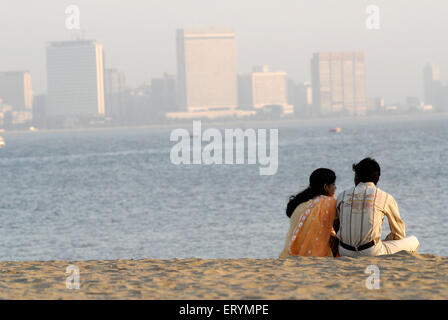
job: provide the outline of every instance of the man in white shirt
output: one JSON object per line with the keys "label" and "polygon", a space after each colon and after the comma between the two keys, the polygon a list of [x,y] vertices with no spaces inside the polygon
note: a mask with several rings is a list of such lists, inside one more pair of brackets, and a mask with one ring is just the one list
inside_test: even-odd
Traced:
{"label": "man in white shirt", "polygon": [[[376,186],[379,180],[381,173],[380,165],[373,159],[367,158],[352,166],[355,173],[355,187],[349,189],[343,192],[338,196],[337,203],[337,214],[339,221],[339,229],[337,234],[339,241],[339,252],[340,256],[374,256],[392,254],[404,250],[412,252],[417,251],[419,244],[419,240],[414,236],[405,238],[405,224],[401,218],[399,212],[398,205],[393,197]],[[388,220],[391,232],[383,241],[381,238],[382,224],[385,215]]]}

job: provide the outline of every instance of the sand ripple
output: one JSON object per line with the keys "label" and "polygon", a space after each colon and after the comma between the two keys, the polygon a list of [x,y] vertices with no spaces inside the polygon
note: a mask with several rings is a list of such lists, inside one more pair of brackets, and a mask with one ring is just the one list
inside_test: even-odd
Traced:
{"label": "sand ripple", "polygon": [[[448,257],[440,257],[433,255],[400,253],[393,256],[362,258],[303,258],[299,257],[283,259],[225,259],[207,260],[191,258],[187,259],[162,260],[150,259],[145,260],[83,261],[78,262],[62,261],[34,262],[0,262],[0,299],[7,299],[448,299]],[[71,290],[66,288],[66,268],[70,265],[77,265],[80,271],[80,290]],[[370,290],[366,288],[366,280],[369,275],[364,272],[368,265],[377,265],[380,270],[380,290]]]}

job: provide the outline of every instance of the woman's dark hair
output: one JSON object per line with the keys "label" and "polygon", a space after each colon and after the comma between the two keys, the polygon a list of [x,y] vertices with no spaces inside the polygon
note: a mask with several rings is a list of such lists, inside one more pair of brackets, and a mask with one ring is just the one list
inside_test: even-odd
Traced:
{"label": "woman's dark hair", "polygon": [[353,171],[355,172],[358,182],[365,183],[372,182],[376,185],[378,183],[381,173],[381,169],[377,161],[371,158],[365,158],[358,163],[353,165]]}
{"label": "woman's dark hair", "polygon": [[335,172],[329,169],[323,168],[319,168],[312,173],[309,179],[309,187],[302,191],[296,195],[291,196],[287,205],[286,211],[286,215],[290,218],[295,210],[300,204],[305,202],[319,195],[325,195],[326,192],[323,185],[330,185],[336,182],[336,176]]}

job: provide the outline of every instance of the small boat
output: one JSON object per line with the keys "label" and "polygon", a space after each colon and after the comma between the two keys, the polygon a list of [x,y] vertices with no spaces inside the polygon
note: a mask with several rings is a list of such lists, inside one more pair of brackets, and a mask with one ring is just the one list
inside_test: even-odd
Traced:
{"label": "small boat", "polygon": [[3,137],[1,135],[0,138],[0,148],[4,147],[5,146],[5,142]]}
{"label": "small boat", "polygon": [[341,128],[340,127],[337,127],[330,129],[330,132],[335,133],[340,133],[341,132]]}

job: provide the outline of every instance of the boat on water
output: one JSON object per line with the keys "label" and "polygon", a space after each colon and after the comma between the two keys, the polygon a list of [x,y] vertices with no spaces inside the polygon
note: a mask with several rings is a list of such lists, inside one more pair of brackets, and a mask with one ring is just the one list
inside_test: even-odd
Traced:
{"label": "boat on water", "polygon": [[335,133],[340,133],[342,131],[340,127],[336,127],[331,129],[330,128],[330,132]]}
{"label": "boat on water", "polygon": [[1,135],[0,138],[0,148],[4,147],[5,146],[5,142],[3,137]]}

